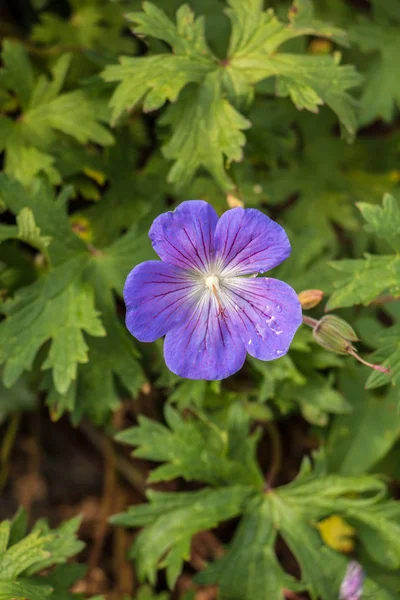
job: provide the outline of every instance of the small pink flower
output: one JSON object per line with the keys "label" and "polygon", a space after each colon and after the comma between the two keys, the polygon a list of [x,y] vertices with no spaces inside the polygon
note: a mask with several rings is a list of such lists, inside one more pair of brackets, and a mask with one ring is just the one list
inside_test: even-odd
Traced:
{"label": "small pink flower", "polygon": [[339,600],[360,600],[361,598],[364,578],[365,576],[364,572],[360,564],[355,561],[351,561],[348,565],[345,576],[342,582],[340,589]]}

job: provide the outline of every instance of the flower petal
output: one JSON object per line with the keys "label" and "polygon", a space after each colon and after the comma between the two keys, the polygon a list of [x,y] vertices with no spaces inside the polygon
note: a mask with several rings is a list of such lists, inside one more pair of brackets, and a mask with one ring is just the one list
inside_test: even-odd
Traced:
{"label": "flower petal", "polygon": [[291,249],[290,243],[284,230],[280,225],[258,210],[252,209],[244,209],[238,207],[225,212],[219,220],[215,232],[215,252],[218,259],[218,264],[222,270],[221,275],[230,277],[268,271],[278,265],[290,255]]}
{"label": "flower petal", "polygon": [[302,322],[302,313],[301,306],[296,293],[287,283],[271,278],[246,279],[242,278],[232,278],[224,281],[221,299],[226,308],[227,320],[231,320],[246,347],[247,352],[253,357],[263,360],[271,360],[276,359],[286,354],[296,331]]}
{"label": "flower petal", "polygon": [[141,342],[151,342],[163,336],[178,322],[182,319],[190,307],[193,300],[199,292],[199,285],[188,272],[160,261],[148,261],[138,265],[129,274],[124,287],[124,297],[127,310],[126,317],[126,325],[131,334]]}
{"label": "flower petal", "polygon": [[213,256],[214,233],[218,218],[214,209],[204,201],[194,200],[181,203],[173,212],[164,213],[155,219],[149,233],[150,238],[154,249],[163,261],[185,269],[194,269],[202,272],[206,271]]}
{"label": "flower petal", "polygon": [[238,371],[243,365],[246,355],[246,350],[243,343],[232,324],[219,313],[219,308],[214,296],[207,291],[202,297],[192,308],[187,316],[186,321],[178,325],[167,333],[164,345],[164,355],[167,366],[172,372],[182,377],[197,380],[218,380],[226,378]]}

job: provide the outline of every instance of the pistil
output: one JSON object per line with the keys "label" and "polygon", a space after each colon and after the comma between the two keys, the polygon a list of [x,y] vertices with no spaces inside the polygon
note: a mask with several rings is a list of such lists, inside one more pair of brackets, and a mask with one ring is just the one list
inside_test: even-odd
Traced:
{"label": "pistil", "polygon": [[219,280],[218,276],[214,275],[210,275],[205,278],[205,285],[213,294],[216,300],[218,307],[217,317],[221,316],[225,319],[225,313],[226,309],[222,305],[220,297],[220,291]]}

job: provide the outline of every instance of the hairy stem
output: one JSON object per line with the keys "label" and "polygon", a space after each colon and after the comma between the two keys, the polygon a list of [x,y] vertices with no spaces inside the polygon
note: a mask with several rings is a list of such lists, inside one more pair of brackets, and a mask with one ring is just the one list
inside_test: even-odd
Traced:
{"label": "hairy stem", "polygon": [[303,324],[307,325],[313,328],[317,325],[318,322],[319,321],[311,317],[304,315],[303,316]]}
{"label": "hairy stem", "polygon": [[371,363],[361,358],[354,349],[350,348],[349,347],[348,352],[348,353],[352,356],[359,362],[366,366],[367,366],[372,369],[383,373],[389,376],[391,372],[390,368],[384,367],[383,366]]}

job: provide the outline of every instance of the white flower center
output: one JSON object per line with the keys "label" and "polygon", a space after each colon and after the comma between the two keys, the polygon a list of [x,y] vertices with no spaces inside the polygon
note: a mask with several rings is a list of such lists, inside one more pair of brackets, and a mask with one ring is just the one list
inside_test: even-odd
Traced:
{"label": "white flower center", "polygon": [[214,274],[207,276],[204,281],[206,287],[213,293],[216,289],[218,292],[219,288],[219,277]]}

